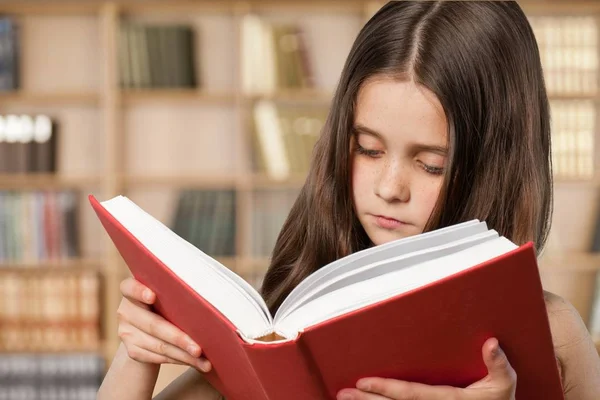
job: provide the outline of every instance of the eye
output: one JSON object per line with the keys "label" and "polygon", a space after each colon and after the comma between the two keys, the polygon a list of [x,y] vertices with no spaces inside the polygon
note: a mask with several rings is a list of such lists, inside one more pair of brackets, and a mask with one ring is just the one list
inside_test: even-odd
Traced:
{"label": "eye", "polygon": [[420,161],[419,162],[419,163],[422,169],[426,172],[433,175],[441,175],[444,173],[445,169],[444,167],[437,167],[429,165],[426,164]]}
{"label": "eye", "polygon": [[383,152],[381,150],[377,150],[367,149],[361,146],[359,145],[361,144],[356,143],[356,151],[358,154],[365,155],[372,158],[379,158]]}

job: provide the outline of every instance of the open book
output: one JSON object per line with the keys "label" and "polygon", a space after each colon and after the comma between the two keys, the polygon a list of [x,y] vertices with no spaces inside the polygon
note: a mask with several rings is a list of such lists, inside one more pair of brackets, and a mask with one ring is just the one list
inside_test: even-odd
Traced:
{"label": "open book", "polygon": [[481,345],[490,335],[498,338],[519,378],[517,398],[562,399],[562,394],[534,251],[531,243],[520,247],[476,220],[402,239],[354,253],[322,267],[303,281],[293,290],[273,317],[258,292],[238,275],[177,235],[126,197],[120,196],[100,203],[91,195],[91,203],[106,230],[135,277],[157,293],[156,311],[183,330],[199,343],[215,368],[206,378],[229,399],[306,399],[335,398],[336,392],[344,387],[353,387],[357,378],[376,375],[435,384],[467,385],[487,375],[481,356]]}

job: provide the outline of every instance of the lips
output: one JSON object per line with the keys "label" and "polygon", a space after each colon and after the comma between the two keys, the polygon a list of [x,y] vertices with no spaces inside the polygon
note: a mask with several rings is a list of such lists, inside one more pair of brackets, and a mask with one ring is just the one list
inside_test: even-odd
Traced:
{"label": "lips", "polygon": [[380,228],[391,230],[392,229],[396,229],[402,226],[408,225],[406,224],[408,223],[393,218],[381,215],[377,215],[373,217],[375,217],[376,223]]}

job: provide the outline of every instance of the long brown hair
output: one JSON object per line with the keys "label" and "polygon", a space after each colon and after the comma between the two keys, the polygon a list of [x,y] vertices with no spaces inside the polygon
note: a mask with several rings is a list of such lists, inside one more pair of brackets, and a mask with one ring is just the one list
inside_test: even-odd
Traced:
{"label": "long brown hair", "polygon": [[415,1],[391,1],[376,13],[362,29],[355,41],[344,66],[322,133],[313,151],[311,167],[304,185],[279,235],[261,292],[273,314],[290,291],[312,272],[332,261],[369,246],[370,241],[355,215],[350,186],[350,142],[357,92],[366,80],[378,74],[411,80],[431,90],[441,102],[448,120],[449,158],[440,195],[426,228],[431,230],[476,218],[487,222],[488,226],[518,244],[533,241],[538,252],[543,248],[549,229],[552,199],[552,174],[550,152],[550,125],[549,108],[537,44],[528,20],[515,1],[449,1],[437,2]]}

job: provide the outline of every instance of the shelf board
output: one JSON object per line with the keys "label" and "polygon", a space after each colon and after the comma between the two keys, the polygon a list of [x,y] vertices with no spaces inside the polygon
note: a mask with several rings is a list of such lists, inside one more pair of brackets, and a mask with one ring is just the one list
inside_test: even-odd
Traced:
{"label": "shelf board", "polygon": [[[121,89],[120,93],[122,104],[128,106],[157,103],[164,104],[165,102],[182,103],[193,103],[223,105],[234,105],[237,96],[235,92],[213,92],[200,88],[199,89],[193,88],[153,88],[149,89]],[[329,103],[332,98],[333,93],[329,91],[318,89],[309,88],[307,89],[300,89],[278,90],[272,93],[252,94],[245,93],[240,96],[246,103],[250,105],[259,100],[266,100],[284,103],[303,103],[325,105]]]}
{"label": "shelf board", "polygon": [[17,0],[8,0],[0,2],[0,14],[25,15],[93,15],[98,13],[102,3],[96,0],[89,1],[73,0],[45,1]]}
{"label": "shelf board", "polygon": [[123,89],[120,91],[122,104],[126,106],[142,105],[155,103],[164,104],[165,102],[176,103],[195,103],[221,105],[230,105],[234,103],[236,98],[235,93],[219,92],[211,92],[206,90],[193,88],[155,88],[151,89]]}
{"label": "shelf board", "polygon": [[270,263],[271,260],[269,256],[265,256],[261,257],[257,256],[253,256],[251,257],[245,257],[240,260],[241,271],[253,270],[257,267],[267,267]]}
{"label": "shelf board", "polygon": [[243,96],[246,101],[251,103],[260,100],[266,100],[285,103],[304,103],[326,105],[332,100],[334,94],[332,91],[316,88],[300,88],[296,89],[279,89],[271,93],[244,94]]}
{"label": "shelf board", "polygon": [[248,2],[253,12],[271,12],[275,11],[286,12],[321,12],[338,13],[359,15],[363,13],[366,5],[370,1],[364,0],[276,0],[249,0]]}
{"label": "shelf board", "polygon": [[286,189],[286,188],[293,189],[298,189],[302,187],[306,179],[306,175],[294,175],[284,179],[275,179],[268,176],[264,174],[256,174],[252,176],[251,187],[259,189],[279,189],[277,188]]}
{"label": "shelf board", "polygon": [[559,177],[555,177],[553,180],[555,189],[560,188],[567,188],[575,186],[586,188],[593,188],[600,187],[600,179],[592,177],[588,178],[573,178]]}
{"label": "shelf board", "polygon": [[38,354],[42,355],[46,354],[51,355],[65,354],[63,355],[86,353],[91,353],[96,354],[99,356],[104,357],[104,353],[101,343],[97,346],[89,347],[78,347],[58,349],[44,348],[28,348],[16,349],[0,348],[0,354],[16,355],[21,354]]}
{"label": "shelf board", "polygon": [[69,177],[58,174],[21,173],[23,174],[0,174],[0,190],[48,189],[88,188],[102,183],[102,176],[91,176]]}
{"label": "shelf board", "polygon": [[531,15],[556,15],[560,16],[573,15],[588,15],[600,12],[600,3],[596,0],[577,0],[573,1],[553,0],[523,0],[518,2],[525,13]]}
{"label": "shelf board", "polygon": [[555,252],[542,254],[539,260],[540,271],[559,271],[563,272],[576,271],[587,272],[600,271],[600,253],[585,252],[564,250]]}
{"label": "shelf board", "polygon": [[584,100],[598,100],[600,97],[600,93],[548,93],[548,99],[551,101],[563,101]]}
{"label": "shelf board", "polygon": [[198,175],[182,175],[174,174],[172,175],[132,175],[124,177],[124,181],[127,187],[152,186],[163,186],[183,188],[212,189],[228,189],[249,190],[256,189],[299,188],[303,185],[306,178],[305,176],[292,176],[286,179],[278,180],[269,177],[263,174],[244,175],[228,174]]}
{"label": "shelf board", "polygon": [[120,11],[125,14],[136,14],[159,13],[163,14],[168,13],[184,14],[189,13],[231,12],[235,5],[233,0],[204,0],[200,1],[196,0],[171,0],[167,1],[161,0],[129,1],[125,0],[117,1]]}
{"label": "shelf board", "polygon": [[[83,15],[99,13],[102,6],[107,1],[95,0],[56,0],[51,1],[35,0],[7,0],[0,3],[0,13],[18,15]],[[233,0],[172,0],[166,1],[158,0],[135,1],[131,0],[116,0],[115,3],[122,13],[162,13],[225,12],[233,10],[240,3]],[[310,10],[351,13],[361,13],[366,5],[373,1],[363,0],[247,0],[241,4],[257,11],[270,10]],[[583,14],[587,15],[600,11],[600,3],[594,0],[559,1],[537,0],[524,0],[519,3],[526,13],[547,15],[552,14]]]}
{"label": "shelf board", "polygon": [[10,263],[0,262],[0,274],[4,272],[22,272],[26,273],[31,272],[38,273],[51,272],[49,273],[55,272],[88,271],[86,270],[95,271],[102,269],[103,262],[101,260],[89,259],[66,259],[68,260],[45,261],[31,263],[11,262]]}
{"label": "shelf board", "polygon": [[365,0],[300,0],[251,0],[240,2],[233,0],[223,0],[219,1],[211,0],[171,0],[167,1],[155,0],[147,0],[142,2],[126,1],[117,2],[123,13],[139,14],[148,13],[166,13],[223,12],[230,12],[238,6],[245,7],[257,12],[277,10],[291,11],[312,10],[317,9],[321,11],[352,13],[360,13],[364,8],[364,4],[369,2]]}
{"label": "shelf board", "polygon": [[214,258],[220,263],[226,267],[232,270],[235,270],[241,260],[237,257],[233,256],[216,256],[212,258]]}
{"label": "shelf board", "polygon": [[97,106],[100,101],[100,94],[92,92],[55,92],[41,93],[29,92],[17,90],[10,92],[0,92],[0,105],[5,106],[12,106],[16,105],[23,106],[53,106],[76,105]]}
{"label": "shelf board", "polygon": [[210,189],[232,189],[236,187],[236,174],[213,174],[204,176],[200,175],[145,175],[136,176],[134,175],[126,176],[124,180],[127,187],[144,186],[150,186],[155,185],[187,188]]}

